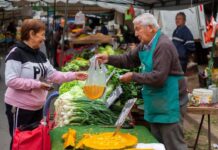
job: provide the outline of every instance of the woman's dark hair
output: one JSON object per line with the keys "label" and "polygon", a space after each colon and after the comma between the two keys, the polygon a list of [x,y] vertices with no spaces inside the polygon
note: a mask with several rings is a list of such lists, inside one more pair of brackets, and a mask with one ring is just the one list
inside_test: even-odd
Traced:
{"label": "woman's dark hair", "polygon": [[45,25],[42,21],[35,19],[27,19],[22,23],[21,30],[21,39],[22,41],[27,40],[29,40],[30,36],[29,34],[31,30],[32,31],[35,33],[35,34],[41,31],[46,29]]}

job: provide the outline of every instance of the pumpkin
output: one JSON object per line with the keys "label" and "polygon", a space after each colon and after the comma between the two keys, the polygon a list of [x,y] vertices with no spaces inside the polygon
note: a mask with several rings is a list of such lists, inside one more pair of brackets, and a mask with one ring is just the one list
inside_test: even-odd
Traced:
{"label": "pumpkin", "polygon": [[89,137],[85,139],[84,139],[83,143],[85,148],[87,148],[97,150],[117,150],[122,149],[136,145],[138,141],[136,137],[130,134],[124,133],[117,133],[117,134],[113,136],[113,133],[115,132],[103,132],[105,133],[95,134],[94,134]]}

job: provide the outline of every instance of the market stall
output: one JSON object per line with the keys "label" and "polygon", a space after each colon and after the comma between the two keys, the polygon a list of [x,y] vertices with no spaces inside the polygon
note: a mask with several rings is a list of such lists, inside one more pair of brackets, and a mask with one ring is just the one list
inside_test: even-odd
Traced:
{"label": "market stall", "polygon": [[[88,97],[84,89],[86,83],[81,81],[74,81],[62,84],[59,89],[60,96],[57,99],[55,103],[55,125],[57,128],[52,129],[51,132],[52,149],[55,150],[63,149],[64,144],[63,137],[68,134],[69,128],[75,130],[74,134],[76,134],[76,139],[74,139],[77,143],[81,140],[84,134],[93,134],[105,132],[113,132],[115,129],[114,125],[119,117],[119,115],[122,111],[122,109],[128,100],[132,98],[138,98],[137,102],[135,105],[135,114],[140,109],[142,112],[143,101],[140,94],[139,94],[141,87],[135,83],[131,83],[127,85],[119,82],[119,76],[131,70],[120,69],[109,66],[105,66],[106,70],[105,73],[107,77],[110,77],[105,84],[100,96],[93,101],[91,97],[98,95],[92,95]],[[87,71],[89,64],[89,60],[97,53],[101,53],[110,55],[121,54],[125,51],[118,49],[113,49],[113,45],[110,45],[112,41],[112,37],[97,33],[91,34],[84,34],[83,29],[85,28],[77,29],[77,31],[81,33],[69,41],[73,46],[77,45],[89,45],[89,48],[85,47],[85,51],[83,47],[81,52],[75,55],[72,60],[66,61],[61,69],[63,71]],[[120,132],[125,133],[129,133],[137,138],[137,142],[130,147],[134,147],[138,143],[159,143],[151,134],[145,126],[139,126],[136,122],[136,118],[132,118],[128,116],[124,123],[124,128],[132,128],[130,129],[121,129]],[[161,1],[161,3],[146,3],[143,1],[128,1],[128,7],[121,7],[124,9],[117,9],[121,11],[129,7],[132,3],[141,7],[145,6],[149,8],[158,7],[162,7],[168,4],[168,1]],[[109,3],[98,1],[80,1],[82,4],[86,4],[102,6],[113,6],[116,1],[110,1]],[[185,3],[176,0],[174,5],[172,6],[182,4],[183,7],[191,4],[186,1]],[[108,106],[108,101],[116,95],[112,103]],[[79,2],[79,0],[71,1],[73,3]],[[133,71],[138,71],[138,67]],[[61,55],[60,57],[61,61],[63,59]],[[124,6],[124,2],[120,4]],[[121,90],[122,88],[122,92],[116,92]],[[97,80],[100,80],[99,75]],[[62,51],[64,47],[62,44]],[[66,28],[66,22],[64,26]],[[102,44],[108,44],[106,45],[100,45]],[[65,8],[65,13],[67,12]]]}
{"label": "market stall", "polygon": [[[89,123],[92,124],[90,120],[85,120],[88,118],[77,118],[72,114],[69,114],[69,113],[65,111],[59,112],[62,110],[67,110],[68,108],[61,104],[65,103],[61,100],[57,100],[57,102],[56,106],[60,107],[55,111],[58,113],[56,122],[59,123],[60,128],[54,129],[52,134],[57,136],[55,136],[55,137],[62,136],[59,134],[58,136],[57,133],[60,132],[63,134],[66,132],[69,127],[76,130],[77,133],[80,134],[80,129],[84,127],[85,129],[86,127],[85,133],[92,133],[105,132],[114,131],[114,128],[110,129],[103,127],[103,130],[96,130],[96,128],[101,129],[101,126],[109,125],[113,125],[113,121],[108,124],[107,123],[109,122],[105,121],[110,118],[108,118],[102,122],[98,122],[99,120],[95,122],[96,126],[92,126],[91,132],[88,126],[80,126],[79,129],[75,126],[67,126],[70,125],[81,125],[80,122],[84,123],[83,125],[87,124],[89,125]],[[117,83],[113,84],[112,82],[111,87],[112,90],[108,91],[107,92],[107,88],[104,96],[99,100],[104,102],[105,103],[110,95],[111,95],[112,91],[114,91],[118,84]],[[131,90],[130,91],[126,91],[123,93],[130,93],[129,97],[135,97],[140,98],[139,94],[137,92],[133,94],[134,90],[133,89],[137,86],[135,85],[131,85],[127,88]],[[73,45],[74,44],[78,44],[85,43],[83,44],[93,43],[97,44],[102,42],[96,42],[93,37],[93,39],[91,40],[86,41],[88,40],[81,41],[83,40],[72,40]],[[115,103],[115,107],[119,106],[119,109],[122,108],[125,103],[128,99],[127,97],[123,98],[121,95],[121,97],[117,98],[120,104],[116,105]],[[143,138],[136,134],[135,137],[136,136],[140,142],[146,143]],[[77,93],[81,93],[82,95],[82,91],[81,87],[83,87],[82,84],[81,85],[77,85],[79,86],[76,92]],[[137,133],[137,128],[139,128],[140,127],[136,125],[134,129],[132,129],[133,131],[133,136],[135,132],[136,133]],[[74,98],[76,98],[71,96],[69,91],[69,95],[65,94],[64,95],[70,99]],[[125,130],[123,128],[122,132],[127,132],[131,133],[131,129]],[[123,74],[124,73],[120,73],[124,70],[119,70],[116,77],[119,77],[119,74]],[[148,131],[144,131],[148,137],[145,138],[149,139],[150,134],[146,132]],[[94,53],[98,53],[99,49],[96,48],[94,52]],[[102,115],[102,118],[97,118],[101,115],[100,114],[99,112],[99,116],[94,117],[101,120],[103,117]],[[58,143],[54,143],[53,147],[57,147]],[[69,108],[71,112],[70,113],[75,112],[73,111],[78,112]],[[75,93],[72,89],[70,93]],[[71,105],[76,105],[75,103],[73,104],[68,104]],[[115,68],[112,68],[111,70],[115,70]],[[129,87],[133,86],[133,88],[132,89]],[[110,67],[106,69],[110,70]],[[80,92],[78,92],[78,91],[80,87]],[[79,121],[73,119],[79,119]],[[54,137],[51,137],[56,141]],[[63,97],[59,99],[64,99]],[[65,131],[60,131],[63,129]],[[117,51],[115,50],[114,54]],[[109,83],[108,87],[111,84]],[[140,105],[139,103],[137,107]],[[75,118],[71,118],[74,116]],[[90,114],[90,112],[87,113]],[[81,133],[83,133],[82,130]],[[113,82],[113,77],[112,80]]]}

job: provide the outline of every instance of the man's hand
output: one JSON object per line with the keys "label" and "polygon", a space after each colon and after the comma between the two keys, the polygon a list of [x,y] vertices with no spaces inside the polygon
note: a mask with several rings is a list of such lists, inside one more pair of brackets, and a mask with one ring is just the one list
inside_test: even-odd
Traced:
{"label": "man's hand", "polygon": [[133,73],[131,72],[129,72],[125,74],[120,77],[120,81],[126,83],[128,83],[132,81],[132,79]]}
{"label": "man's hand", "polygon": [[79,72],[75,72],[75,79],[78,80],[86,80],[88,76],[87,73]]}
{"label": "man's hand", "polygon": [[108,55],[104,54],[97,54],[96,56],[96,60],[101,64],[107,63],[108,61]]}

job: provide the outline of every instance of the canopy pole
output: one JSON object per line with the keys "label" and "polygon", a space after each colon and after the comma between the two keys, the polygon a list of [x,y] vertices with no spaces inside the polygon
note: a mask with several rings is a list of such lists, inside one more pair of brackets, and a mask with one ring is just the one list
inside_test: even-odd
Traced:
{"label": "canopy pole", "polygon": [[5,14],[4,9],[2,9],[3,14],[2,17],[2,21],[1,23],[3,26],[4,22]]}
{"label": "canopy pole", "polygon": [[63,33],[61,41],[62,43],[61,48],[60,63],[60,67],[64,66],[63,65],[63,62],[62,62],[64,54],[64,41],[65,35],[67,31],[67,27],[68,13],[68,6],[69,0],[67,0],[65,4],[65,19]]}
{"label": "canopy pole", "polygon": [[49,5],[46,1],[47,7],[46,6],[47,9],[47,28],[49,28]]}
{"label": "canopy pole", "polygon": [[56,21],[56,0],[54,0],[54,8],[53,21],[53,30],[55,30],[55,29],[56,25],[55,27]]}

